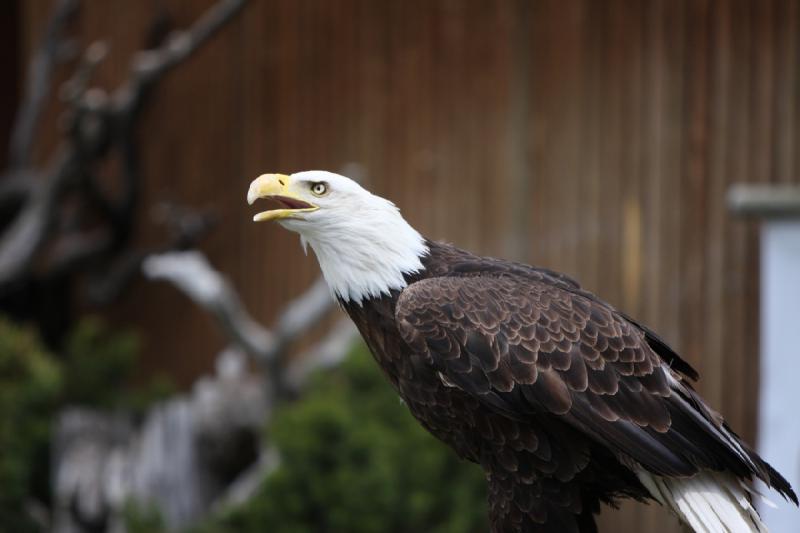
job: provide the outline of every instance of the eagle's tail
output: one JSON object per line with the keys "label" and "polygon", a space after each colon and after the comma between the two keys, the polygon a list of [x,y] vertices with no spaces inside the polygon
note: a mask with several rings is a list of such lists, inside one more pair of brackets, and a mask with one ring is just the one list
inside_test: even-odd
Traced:
{"label": "eagle's tail", "polygon": [[767,533],[768,529],[752,504],[749,491],[744,483],[731,474],[704,470],[690,478],[667,478],[641,471],[637,473],[640,480],[656,500],[673,511],[678,517],[696,533]]}

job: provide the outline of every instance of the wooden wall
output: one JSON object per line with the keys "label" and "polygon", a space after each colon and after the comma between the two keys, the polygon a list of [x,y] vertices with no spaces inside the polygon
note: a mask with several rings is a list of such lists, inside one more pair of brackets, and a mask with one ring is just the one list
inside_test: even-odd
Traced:
{"label": "wooden wall", "polygon": [[[758,372],[758,248],[756,223],[734,219],[725,209],[725,192],[731,182],[800,182],[799,0],[575,0],[405,0],[252,0],[240,17],[160,86],[141,128],[147,201],[167,200],[215,209],[222,223],[204,246],[214,263],[229,275],[256,316],[268,323],[277,308],[318,275],[315,260],[303,256],[296,237],[276,227],[252,224],[244,198],[249,181],[261,172],[361,166],[375,192],[393,199],[421,232],[488,254],[518,258],[568,272],[602,296],[656,329],[703,374],[698,388],[750,442],[754,439]],[[170,370],[185,383],[209,367],[222,341],[207,318],[171,288],[141,282],[114,313],[115,319],[138,326],[147,341],[147,367]],[[180,27],[193,21],[212,0],[86,0],[78,31],[85,39],[108,38],[113,53],[98,75],[98,83],[110,85],[121,78],[156,9],[167,9]],[[602,518],[603,531],[678,532],[673,520],[654,508],[631,504]],[[49,0],[26,0],[21,9],[27,46],[41,29]],[[159,234],[143,222],[141,242],[156,242]]]}

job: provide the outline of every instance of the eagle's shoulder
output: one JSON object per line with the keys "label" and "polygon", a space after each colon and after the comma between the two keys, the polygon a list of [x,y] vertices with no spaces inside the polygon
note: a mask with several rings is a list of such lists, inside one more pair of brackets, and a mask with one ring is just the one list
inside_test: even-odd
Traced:
{"label": "eagle's shoulder", "polygon": [[431,277],[490,277],[507,275],[515,276],[532,281],[536,281],[579,292],[584,292],[577,281],[566,274],[549,269],[487,256],[480,256],[446,243],[429,241],[428,245],[430,252],[429,256],[422,260]]}
{"label": "eagle's shoulder", "polygon": [[[686,361],[682,358],[659,336],[651,329],[641,322],[618,310],[588,290],[584,289],[577,280],[566,274],[546,268],[490,257],[479,256],[446,243],[429,242],[431,254],[427,259],[428,276],[426,285],[434,287],[438,284],[446,284],[449,278],[473,278],[490,280],[498,278],[508,278],[521,286],[533,286],[543,290],[548,286],[551,293],[557,293],[561,299],[583,301],[613,314],[618,321],[628,323],[640,332],[648,346],[674,370],[683,377],[696,381],[700,374]],[[415,291],[411,290],[405,298],[411,297]],[[436,281],[429,280],[436,277]]]}

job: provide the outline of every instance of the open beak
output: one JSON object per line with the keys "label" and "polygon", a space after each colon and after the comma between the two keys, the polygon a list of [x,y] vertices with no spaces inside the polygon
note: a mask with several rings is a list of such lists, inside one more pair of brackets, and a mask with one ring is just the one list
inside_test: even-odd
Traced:
{"label": "open beak", "polygon": [[252,218],[256,222],[278,220],[289,218],[299,218],[298,214],[316,211],[319,207],[300,198],[290,176],[281,174],[263,174],[254,180],[250,185],[247,196],[248,204],[252,205],[257,199],[271,199],[277,203],[278,207],[257,214]]}

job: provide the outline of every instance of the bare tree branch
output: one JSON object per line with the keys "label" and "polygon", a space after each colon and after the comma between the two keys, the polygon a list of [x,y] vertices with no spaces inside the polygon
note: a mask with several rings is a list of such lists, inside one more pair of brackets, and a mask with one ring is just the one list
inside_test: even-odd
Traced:
{"label": "bare tree branch", "polygon": [[194,25],[190,30],[174,32],[163,46],[156,49],[140,52],[134,62],[134,74],[131,84],[134,88],[132,97],[136,98],[136,84],[146,85],[156,80],[168,70],[188,57],[208,40],[244,6],[247,0],[222,0],[210,8]]}
{"label": "bare tree branch", "polygon": [[248,314],[229,282],[222,275],[212,268],[203,254],[197,250],[184,252],[169,252],[145,258],[142,267],[145,276],[151,279],[158,279],[171,282],[199,305],[214,315],[227,337],[247,353],[263,363],[264,359],[269,356],[271,347],[275,345],[275,337],[272,332],[262,327]]}
{"label": "bare tree branch", "polygon": [[[247,0],[219,0],[188,30],[173,33],[161,47],[138,53],[133,60],[130,77],[109,95],[104,90],[88,86],[94,67],[105,57],[107,46],[100,42],[89,46],[76,73],[66,85],[62,94],[70,107],[66,139],[46,169],[34,172],[16,167],[5,177],[9,184],[0,190],[0,203],[26,199],[19,213],[0,238],[0,292],[19,280],[48,239],[59,213],[58,204],[64,194],[77,188],[84,191],[84,198],[105,216],[109,229],[105,237],[90,236],[80,239],[70,236],[68,240],[76,245],[58,254],[65,260],[56,264],[78,265],[113,250],[119,250],[129,238],[133,227],[132,219],[138,202],[139,170],[135,130],[142,106],[151,89],[168,71],[179,64],[205,43],[244,6]],[[78,0],[59,0],[41,49],[32,63],[25,103],[18,118],[11,158],[21,164],[27,162],[34,131],[42,103],[48,93],[50,74],[64,24],[78,4]],[[118,149],[122,159],[122,187],[121,200],[114,202],[99,196],[89,169],[112,149]]]}
{"label": "bare tree branch", "polygon": [[[150,279],[159,279],[171,282],[199,305],[213,314],[226,334],[234,343],[259,361],[266,369],[265,403],[269,412],[284,395],[296,396],[302,389],[311,373],[317,369],[334,367],[343,360],[357,335],[356,329],[348,319],[341,319],[332,327],[324,338],[290,362],[285,357],[286,349],[291,342],[321,320],[333,306],[333,299],[323,281],[319,280],[303,294],[285,307],[271,331],[262,327],[249,316],[231,285],[222,275],[211,267],[204,255],[196,251],[166,253],[148,257],[143,263],[143,270]],[[260,450],[259,459],[238,475],[234,481],[216,498],[210,508],[216,512],[223,511],[247,500],[255,494],[266,477],[279,466],[279,458],[275,449],[268,446]]]}
{"label": "bare tree branch", "polygon": [[42,40],[32,60],[26,81],[24,95],[13,126],[10,145],[10,159],[12,168],[22,168],[30,163],[30,157],[36,130],[45,101],[50,91],[52,71],[59,58],[60,49],[63,45],[63,31],[78,8],[79,0],[58,0],[53,10]]}
{"label": "bare tree branch", "polygon": [[[282,399],[292,392],[308,373],[308,369],[300,368],[294,371],[294,384],[290,385],[286,379],[287,364],[286,357],[288,346],[322,319],[336,305],[323,279],[319,279],[303,294],[288,304],[280,314],[273,328],[267,329],[258,324],[248,313],[228,280],[211,266],[204,255],[197,251],[171,252],[147,257],[141,266],[147,278],[170,281],[194,301],[213,315],[226,335],[235,344],[258,361],[266,371],[272,399]],[[316,351],[312,350],[314,361],[329,362],[332,356],[322,354],[345,343],[345,336],[337,329],[337,335],[318,345]]]}
{"label": "bare tree branch", "polygon": [[44,241],[46,234],[50,229],[53,219],[54,203],[69,178],[77,159],[73,152],[61,151],[56,157],[43,181],[34,186],[25,207],[0,239],[0,288],[20,277],[30,265],[36,252]]}

